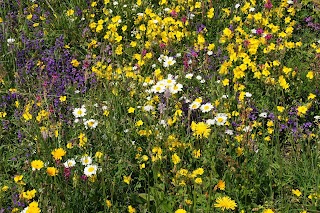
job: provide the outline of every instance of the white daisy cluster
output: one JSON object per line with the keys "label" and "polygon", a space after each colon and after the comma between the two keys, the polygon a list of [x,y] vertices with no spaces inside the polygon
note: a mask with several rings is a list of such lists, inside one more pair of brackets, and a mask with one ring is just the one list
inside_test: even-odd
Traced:
{"label": "white daisy cluster", "polygon": [[84,124],[86,129],[90,128],[91,129],[95,129],[97,127],[98,123],[98,121],[94,119],[90,119],[88,120],[82,117],[84,117],[85,116],[87,111],[84,105],[83,105],[79,108],[74,108],[73,112],[71,113],[74,115],[75,119],[75,121],[73,122],[77,123],[81,120],[78,119],[83,118],[83,125]]}
{"label": "white daisy cluster", "polygon": [[92,164],[92,158],[90,156],[84,155],[86,156],[83,156],[80,160],[82,164],[83,165],[85,166],[84,170],[84,174],[88,177],[90,177],[96,174],[98,170],[98,166],[94,164]]}
{"label": "white daisy cluster", "polygon": [[191,110],[195,110],[200,108],[201,112],[205,113],[209,112],[214,108],[212,104],[210,102],[202,104],[202,98],[200,97],[196,99],[189,105],[189,109]]}
{"label": "white daisy cluster", "polygon": [[181,91],[182,91],[183,85],[179,83],[176,82],[176,78],[169,74],[167,78],[157,82],[155,85],[153,85],[150,91],[150,92],[155,93],[164,93],[167,91],[168,91],[172,94],[175,94]]}
{"label": "white daisy cluster", "polygon": [[213,125],[222,126],[226,124],[228,117],[229,116],[225,113],[217,113],[217,114],[213,119],[209,119],[205,122],[209,125]]}

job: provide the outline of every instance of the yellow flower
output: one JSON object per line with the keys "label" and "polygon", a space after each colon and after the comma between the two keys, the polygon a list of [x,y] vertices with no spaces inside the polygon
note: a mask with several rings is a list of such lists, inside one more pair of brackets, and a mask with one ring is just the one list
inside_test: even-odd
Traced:
{"label": "yellow flower", "polygon": [[129,185],[132,179],[131,176],[123,176],[123,181],[127,184]]}
{"label": "yellow flower", "polygon": [[300,190],[298,189],[292,189],[292,194],[297,195],[295,196],[300,197],[302,194]]}
{"label": "yellow flower", "polygon": [[135,109],[136,108],[131,107],[128,109],[128,113],[134,113]]}
{"label": "yellow flower", "polygon": [[133,208],[130,204],[128,207],[128,212],[131,213],[135,213],[136,212],[135,208]]}
{"label": "yellow flower", "polygon": [[95,157],[97,158],[101,158],[103,155],[103,153],[98,151],[97,153],[96,151]]}
{"label": "yellow flower", "polygon": [[201,183],[202,185],[202,179],[199,177],[195,179],[195,183],[200,185]]}
{"label": "yellow flower", "polygon": [[176,213],[187,213],[187,211],[183,209],[179,209],[174,212]]}
{"label": "yellow flower", "polygon": [[80,63],[79,63],[77,59],[73,59],[71,62],[72,66],[77,67],[78,67]]}
{"label": "yellow flower", "polygon": [[67,17],[68,16],[72,16],[74,14],[74,10],[70,9],[66,12]]}
{"label": "yellow flower", "polygon": [[41,170],[39,169],[43,168],[44,164],[43,161],[39,160],[34,160],[31,162],[31,166],[33,171],[36,170]]}
{"label": "yellow flower", "polygon": [[316,95],[312,93],[310,93],[308,97],[308,100],[313,99],[317,96]]}
{"label": "yellow flower", "polygon": [[306,106],[300,106],[297,108],[298,114],[297,112],[298,116],[300,116],[305,115],[308,109]]}
{"label": "yellow flower", "polygon": [[180,163],[181,160],[179,156],[175,153],[176,154],[172,155],[172,161],[174,164],[175,165],[179,163]]}
{"label": "yellow flower", "polygon": [[194,132],[193,135],[199,138],[206,137],[204,138],[208,138],[209,134],[210,134],[211,130],[207,124],[203,122],[199,122],[198,124],[194,122],[192,122],[191,127],[192,131]]}
{"label": "yellow flower", "polygon": [[66,96],[60,96],[59,100],[61,101],[59,102],[65,102],[66,100]]}
{"label": "yellow flower", "polygon": [[54,167],[48,167],[46,172],[48,172],[46,173],[50,176],[56,176],[58,173],[58,169]]}
{"label": "yellow flower", "polygon": [[138,121],[134,124],[137,126],[142,126],[143,125],[143,121],[141,120]]}
{"label": "yellow flower", "polygon": [[225,190],[225,182],[223,180],[219,180],[217,184],[217,188],[221,190]]}
{"label": "yellow flower", "polygon": [[216,200],[216,204],[215,202],[214,207],[220,208],[224,211],[225,209],[230,210],[228,209],[234,210],[237,206],[236,202],[235,201],[230,199],[230,197],[226,196],[222,197],[218,197]]}
{"label": "yellow flower", "polygon": [[111,201],[107,199],[106,200],[106,204],[109,209],[112,205]]}
{"label": "yellow flower", "polygon": [[265,213],[273,213],[275,212],[271,209],[266,209],[262,212]]}
{"label": "yellow flower", "polygon": [[41,211],[39,207],[38,206],[38,202],[34,201],[30,203],[28,207],[27,213],[40,213]]}
{"label": "yellow flower", "polygon": [[314,73],[311,71],[309,71],[306,76],[307,78],[311,80],[312,79],[314,78]]}
{"label": "yellow flower", "polygon": [[282,112],[286,109],[282,106],[277,106],[277,110],[280,112]]}
{"label": "yellow flower", "polygon": [[1,190],[4,192],[8,190],[10,188],[6,185],[4,186],[3,186]]}
{"label": "yellow flower", "polygon": [[33,190],[29,190],[25,192],[22,192],[21,197],[25,199],[30,200],[34,198],[36,193],[36,191],[34,188]]}
{"label": "yellow flower", "polygon": [[57,160],[62,160],[62,158],[66,153],[66,151],[62,148],[57,148],[59,149],[54,149],[51,153],[54,159]]}

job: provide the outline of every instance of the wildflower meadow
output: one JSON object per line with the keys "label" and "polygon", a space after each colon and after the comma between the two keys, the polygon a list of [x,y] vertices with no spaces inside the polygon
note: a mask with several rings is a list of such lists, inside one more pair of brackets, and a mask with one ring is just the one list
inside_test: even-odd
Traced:
{"label": "wildflower meadow", "polygon": [[51,212],[56,213],[213,213],[217,212],[300,213],[320,213],[320,0],[117,0],[0,0],[0,213],[16,212],[27,213]]}

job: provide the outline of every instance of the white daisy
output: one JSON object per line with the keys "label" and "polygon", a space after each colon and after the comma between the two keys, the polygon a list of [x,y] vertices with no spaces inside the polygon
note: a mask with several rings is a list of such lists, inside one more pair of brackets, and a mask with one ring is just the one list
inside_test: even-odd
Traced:
{"label": "white daisy", "polygon": [[189,73],[185,75],[185,78],[190,79],[192,79],[193,75],[192,73]]}
{"label": "white daisy", "polygon": [[182,91],[183,85],[179,83],[177,84],[176,84],[170,87],[169,88],[170,93],[175,94],[181,91]]}
{"label": "white daisy", "polygon": [[84,169],[84,174],[88,177],[89,177],[96,174],[97,170],[98,170],[98,166],[96,165],[87,165]]}
{"label": "white daisy", "polygon": [[75,108],[73,111],[73,115],[77,118],[84,117],[86,114],[86,110],[84,106],[80,107],[82,108]]}
{"label": "white daisy", "polygon": [[86,129],[91,128],[91,129],[95,129],[97,127],[98,123],[98,121],[93,119],[88,119],[90,120],[86,120],[84,123]]}
{"label": "white daisy", "polygon": [[176,62],[173,57],[171,57],[165,56],[163,63],[164,68],[165,67],[168,67],[174,65]]}
{"label": "white daisy", "polygon": [[87,166],[85,165],[90,165],[92,162],[92,158],[89,156],[83,156],[83,158],[82,156],[80,160],[83,166],[84,165]]}
{"label": "white daisy", "polygon": [[164,84],[161,84],[157,83],[156,85],[152,86],[151,91],[151,92],[156,93],[163,93],[164,92],[166,88]]}
{"label": "white daisy", "polygon": [[213,105],[211,103],[208,103],[201,105],[200,110],[204,113],[211,111],[213,109]]}
{"label": "white daisy", "polygon": [[196,101],[194,101],[189,105],[189,109],[193,110],[198,109],[201,105],[202,104]]}
{"label": "white daisy", "polygon": [[216,124],[219,126],[221,126],[225,124],[228,118],[227,114],[225,113],[218,113],[215,118]]}
{"label": "white daisy", "polygon": [[73,159],[68,159],[64,164],[65,168],[67,168],[74,167],[76,163],[76,161],[72,158]]}

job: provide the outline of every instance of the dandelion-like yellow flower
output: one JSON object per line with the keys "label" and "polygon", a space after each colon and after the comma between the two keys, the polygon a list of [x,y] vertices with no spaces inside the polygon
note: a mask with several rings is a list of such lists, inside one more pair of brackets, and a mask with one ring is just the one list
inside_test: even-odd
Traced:
{"label": "dandelion-like yellow flower", "polygon": [[208,138],[209,134],[210,134],[211,130],[207,124],[203,122],[199,122],[198,124],[194,122],[192,122],[191,126],[192,132],[193,130],[193,135],[199,138],[206,137],[204,138]]}
{"label": "dandelion-like yellow flower", "polygon": [[187,211],[183,209],[179,209],[174,212],[176,213],[187,213]]}
{"label": "dandelion-like yellow flower", "polygon": [[44,162],[40,160],[35,160],[31,162],[31,166],[33,171],[36,170],[41,170],[39,169],[43,168],[44,164]]}
{"label": "dandelion-like yellow flower", "polygon": [[55,160],[62,160],[62,158],[66,153],[66,152],[63,148],[59,148],[54,150],[51,152],[52,155]]}
{"label": "dandelion-like yellow flower", "polygon": [[266,209],[262,212],[265,213],[273,213],[275,212],[271,209],[269,208],[267,209]]}
{"label": "dandelion-like yellow flower", "polygon": [[54,167],[48,167],[46,172],[48,172],[46,173],[50,176],[56,176],[58,173],[58,169]]}
{"label": "dandelion-like yellow flower", "polygon": [[225,209],[230,210],[228,209],[234,210],[237,206],[236,202],[229,197],[227,196],[223,196],[225,197],[220,197],[216,199],[216,204],[215,202],[214,207],[220,208],[224,211]]}

